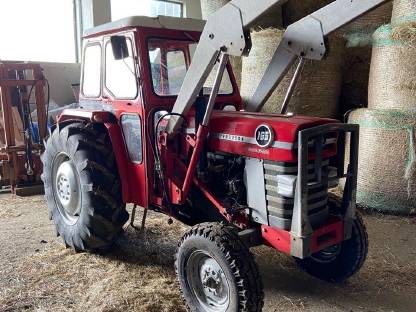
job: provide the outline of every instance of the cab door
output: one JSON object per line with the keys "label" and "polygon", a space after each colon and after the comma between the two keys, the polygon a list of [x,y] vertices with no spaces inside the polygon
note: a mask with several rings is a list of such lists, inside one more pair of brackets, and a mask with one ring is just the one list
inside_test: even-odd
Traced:
{"label": "cab door", "polygon": [[[146,162],[144,141],[143,102],[140,81],[139,60],[136,49],[134,31],[105,36],[103,40],[103,101],[111,104],[113,111],[117,118],[118,122],[114,129],[110,129],[110,131],[119,133],[119,139],[123,148],[119,146],[115,148],[115,153],[124,153],[125,162],[118,165],[123,167],[125,174],[122,178],[123,184],[123,197],[126,202],[134,203],[144,207],[148,206],[148,190],[146,172]],[[124,159],[120,154],[118,159]]]}

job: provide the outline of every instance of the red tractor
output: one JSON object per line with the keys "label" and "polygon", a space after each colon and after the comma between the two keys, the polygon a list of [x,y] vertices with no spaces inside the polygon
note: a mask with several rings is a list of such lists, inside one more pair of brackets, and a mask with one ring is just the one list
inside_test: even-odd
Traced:
{"label": "red tractor", "polygon": [[[248,28],[264,13],[283,4],[285,0],[244,1],[234,0],[212,16],[207,23],[190,19],[133,17],[94,28],[86,33],[84,39],[80,109],[64,110],[46,143],[46,150],[42,157],[44,168],[43,178],[50,216],[65,244],[78,251],[95,251],[108,248],[116,240],[128,218],[125,204],[130,203],[165,214],[193,227],[181,240],[177,251],[175,265],[182,293],[190,311],[260,311],[263,304],[262,283],[250,247],[263,244],[294,257],[299,266],[318,278],[334,281],[345,280],[360,269],[367,254],[367,235],[362,220],[355,212],[358,148],[358,126],[342,124],[335,120],[296,116],[284,113],[305,59],[322,59],[326,55],[326,36],[338,28],[386,1],[380,0],[338,0],[289,27],[261,83],[249,104],[244,106],[228,59],[229,55],[248,55],[251,44]],[[270,94],[298,58],[299,64],[281,114],[258,113]],[[337,185],[341,178],[346,178],[342,203],[330,200],[328,190]],[[348,166],[344,166],[345,137],[350,139],[350,157]]]}

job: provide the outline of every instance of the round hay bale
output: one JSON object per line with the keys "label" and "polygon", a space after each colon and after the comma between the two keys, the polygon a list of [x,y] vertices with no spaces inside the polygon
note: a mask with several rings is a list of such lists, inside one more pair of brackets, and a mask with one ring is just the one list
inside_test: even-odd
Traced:
{"label": "round hay bale", "polygon": [[414,0],[394,0],[392,19],[391,21],[394,26],[404,23],[416,21],[416,1]]}
{"label": "round hay bale", "polygon": [[393,2],[388,2],[339,30],[339,32],[343,33],[347,41],[347,48],[345,52],[346,55],[343,80],[341,100],[342,114],[352,109],[366,107],[368,106],[368,94],[369,78],[372,49],[372,36],[375,30],[382,25],[389,23],[392,13]]}
{"label": "round hay bale", "polygon": [[[342,54],[344,50],[344,39],[337,37],[330,37],[330,48],[331,53],[328,58],[320,62],[307,60],[300,79],[290,102],[288,112],[301,115],[324,117],[338,117],[338,102],[341,90],[342,74]],[[270,28],[262,31],[252,32],[252,37],[253,47],[249,57],[243,58],[243,63],[241,92],[243,99],[247,102],[253,95],[283,35],[283,30]],[[293,66],[269,99],[263,108],[263,112],[275,113],[279,113],[287,90],[296,68],[297,67]]]}
{"label": "round hay bale", "polygon": [[352,109],[362,108],[368,106],[368,94],[369,76],[371,60],[372,48],[371,46],[357,47],[350,47],[345,50],[345,63],[343,73],[343,78],[341,96],[341,111],[342,115],[346,112]]}
{"label": "round hay bale", "polygon": [[230,57],[230,62],[232,66],[234,75],[237,83],[238,87],[241,88],[242,74],[242,58],[240,57]]}
{"label": "round hay bale", "polygon": [[338,31],[343,33],[347,40],[347,47],[367,46],[371,46],[372,42],[372,34],[381,26],[390,22],[392,14],[393,2],[389,2],[368,13],[351,23],[345,26]]}
{"label": "round hay bale", "polygon": [[416,46],[416,21],[414,22],[408,22],[394,26],[394,27],[392,31],[392,36],[391,34],[393,40],[400,41],[408,45],[412,46]]}
{"label": "round hay bale", "polygon": [[392,28],[389,24],[378,29],[373,36],[374,41],[373,45],[372,60],[370,72],[369,91],[369,108],[378,109],[388,109],[411,110],[416,109],[416,61],[416,45],[408,42],[392,39]]}
{"label": "round hay bale", "polygon": [[[251,33],[252,43],[252,48],[248,57],[243,57],[242,70],[241,95],[245,101],[249,100],[254,93],[261,80],[266,69],[272,58],[272,57],[282,38],[284,31],[276,28],[270,28],[262,31],[254,31]],[[276,89],[266,104],[264,110],[269,111],[278,111],[277,105],[280,105],[282,96],[278,90]]]}
{"label": "round hay bale", "polygon": [[347,32],[369,32],[367,31],[373,32],[379,27],[390,22],[392,16],[393,2],[390,1],[377,8],[370,12],[369,12],[356,20],[347,25],[343,29]]}
{"label": "round hay bale", "polygon": [[290,0],[284,5],[282,10],[283,16],[283,22],[284,28],[295,22],[310,14],[323,7],[334,1],[335,0]]}
{"label": "round hay bale", "polygon": [[365,207],[381,211],[402,214],[416,214],[416,111],[406,113],[392,110],[381,110],[359,109],[351,113],[349,117],[349,123],[360,125],[360,138],[358,178],[357,201]]}

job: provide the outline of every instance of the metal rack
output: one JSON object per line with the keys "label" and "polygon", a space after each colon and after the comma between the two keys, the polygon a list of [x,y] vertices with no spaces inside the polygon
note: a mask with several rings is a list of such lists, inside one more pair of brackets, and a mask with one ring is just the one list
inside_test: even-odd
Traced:
{"label": "metal rack", "polygon": [[[2,138],[0,145],[0,187],[9,186],[13,193],[34,193],[33,187],[40,185],[40,175],[42,171],[42,165],[40,159],[40,155],[43,150],[42,143],[47,134],[47,114],[45,94],[44,90],[46,83],[42,69],[39,64],[16,63],[8,62],[0,62],[0,112],[2,116],[0,123],[3,129]],[[37,120],[39,136],[38,142],[34,142],[31,134],[34,129],[31,120],[31,110],[30,105],[37,109]],[[22,130],[17,127],[17,120],[21,120]]]}

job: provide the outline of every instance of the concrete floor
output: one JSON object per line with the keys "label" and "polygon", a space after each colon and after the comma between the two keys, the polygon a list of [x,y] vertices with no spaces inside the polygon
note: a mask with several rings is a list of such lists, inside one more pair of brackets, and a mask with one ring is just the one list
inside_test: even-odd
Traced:
{"label": "concrete floor", "polygon": [[[42,197],[12,198],[8,195],[0,195],[0,311],[156,311],[184,311],[175,282],[175,277],[172,266],[172,259],[176,243],[186,228],[176,222],[168,228],[165,217],[157,214],[150,214],[146,236],[129,229],[109,255],[76,254],[70,250],[66,250],[55,234],[54,226],[48,219],[45,204]],[[265,247],[253,249],[263,277],[265,293],[265,311],[416,311],[416,219],[377,215],[366,215],[364,219],[368,228],[370,244],[369,257],[362,270],[343,285],[334,285],[317,280],[300,271],[290,258]],[[109,272],[113,273],[104,283],[102,276]]]}

